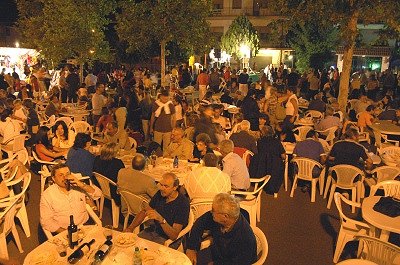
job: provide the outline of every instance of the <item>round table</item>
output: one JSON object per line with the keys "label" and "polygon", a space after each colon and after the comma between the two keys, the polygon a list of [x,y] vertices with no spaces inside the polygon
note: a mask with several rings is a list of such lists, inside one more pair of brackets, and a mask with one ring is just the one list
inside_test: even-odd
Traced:
{"label": "round table", "polygon": [[359,259],[347,259],[349,260],[345,260],[341,262],[337,263],[337,265],[379,265],[376,263],[371,261]]}
{"label": "round table", "polygon": [[[110,252],[106,257],[101,264],[105,265],[114,264],[132,264],[132,259],[135,247],[140,247],[142,254],[142,265],[159,264],[163,264],[190,265],[191,263],[187,256],[181,252],[151,241],[140,238],[137,239],[135,243],[128,246],[117,246],[116,242],[118,238],[123,233],[113,230],[113,246]],[[67,231],[65,231],[40,245],[30,252],[26,257],[23,264],[28,265],[68,264],[67,258],[76,248],[73,250],[67,247],[67,255],[61,258],[58,254],[56,244],[53,242],[62,242],[67,243],[66,237]],[[104,228],[93,225],[81,227],[84,236],[82,240],[79,244],[80,245],[84,242],[88,242],[92,239],[96,239],[90,250],[77,264],[83,265],[87,265],[91,264],[94,258],[94,254],[105,241],[105,237],[103,233]]]}
{"label": "round table", "polygon": [[372,209],[382,196],[371,196],[364,199],[362,203],[362,215],[363,219],[373,226],[381,230],[381,234],[380,239],[386,241],[388,241],[389,236],[390,232],[396,233],[400,234],[400,216],[393,218],[385,215]]}
{"label": "round table", "polygon": [[188,174],[195,168],[199,166],[199,164],[197,163],[191,163],[187,161],[181,160],[179,160],[178,168],[173,168],[173,160],[174,159],[158,157],[156,161],[156,166],[154,167],[150,166],[144,170],[145,174],[152,177],[155,181],[157,181],[161,180],[163,175],[168,172],[171,172],[175,174],[178,178],[181,184],[183,181]]}
{"label": "round table", "polygon": [[373,130],[375,137],[376,142],[378,147],[380,147],[381,143],[381,136],[382,134],[387,135],[400,135],[400,126],[398,126],[394,124],[390,121],[389,121],[384,120],[371,124],[370,126]]}

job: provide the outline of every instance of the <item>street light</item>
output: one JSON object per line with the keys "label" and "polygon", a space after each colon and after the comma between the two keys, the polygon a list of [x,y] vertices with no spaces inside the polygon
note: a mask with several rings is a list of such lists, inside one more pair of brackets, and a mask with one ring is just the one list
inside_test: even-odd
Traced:
{"label": "street light", "polygon": [[15,42],[15,47],[18,48],[20,47],[20,45],[18,41]]}

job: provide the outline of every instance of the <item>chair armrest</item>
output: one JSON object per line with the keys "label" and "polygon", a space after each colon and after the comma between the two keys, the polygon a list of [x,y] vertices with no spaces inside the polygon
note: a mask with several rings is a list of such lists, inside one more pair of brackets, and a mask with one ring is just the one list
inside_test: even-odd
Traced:
{"label": "chair armrest", "polygon": [[358,207],[356,208],[361,208],[361,204],[362,203],[354,202],[346,198],[342,198],[343,201],[347,204],[351,206]]}
{"label": "chair armrest", "polygon": [[178,237],[174,240],[169,239],[164,242],[164,246],[168,246],[182,237],[186,234],[191,231],[192,226],[187,225],[186,227],[179,232]]}
{"label": "chair armrest", "polygon": [[96,214],[89,204],[86,204],[86,209],[90,217],[94,220],[97,225],[102,226],[102,222]]}

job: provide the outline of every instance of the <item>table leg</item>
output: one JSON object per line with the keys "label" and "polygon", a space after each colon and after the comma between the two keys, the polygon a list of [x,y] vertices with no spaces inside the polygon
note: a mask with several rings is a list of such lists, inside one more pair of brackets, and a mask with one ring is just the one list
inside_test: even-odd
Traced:
{"label": "table leg", "polygon": [[386,230],[381,229],[383,230],[381,230],[380,238],[381,240],[387,242],[389,238],[390,232]]}
{"label": "table leg", "polygon": [[288,189],[288,155],[286,155],[285,159],[285,163],[284,178],[284,183],[285,191],[289,190]]}

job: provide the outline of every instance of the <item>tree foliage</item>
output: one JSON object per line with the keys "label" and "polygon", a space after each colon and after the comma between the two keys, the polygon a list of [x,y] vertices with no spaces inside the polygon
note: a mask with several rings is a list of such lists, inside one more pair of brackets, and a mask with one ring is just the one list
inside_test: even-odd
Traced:
{"label": "tree foliage", "polygon": [[117,31],[120,39],[128,44],[128,52],[141,51],[146,52],[154,42],[159,43],[163,42],[168,43],[173,41],[181,48],[188,50],[192,53],[204,53],[209,47],[210,39],[210,28],[206,18],[210,15],[212,0],[144,0],[139,2],[129,1],[125,1],[121,2],[121,13],[117,15]]}
{"label": "tree foliage", "polygon": [[81,63],[86,63],[96,59],[106,61],[110,59],[110,50],[108,42],[105,40],[104,29],[110,22],[107,16],[115,10],[115,0],[87,0],[83,1],[75,0],[18,0],[17,3],[19,14],[18,24],[20,32],[24,39],[24,45],[40,50],[44,57],[51,60],[56,64],[65,59],[72,58],[76,59]]}
{"label": "tree foliage", "polygon": [[251,53],[254,57],[257,54],[260,48],[259,40],[259,36],[256,30],[250,21],[245,15],[241,15],[234,20],[229,27],[226,33],[222,36],[221,41],[221,49],[234,56],[239,57],[240,53],[240,48],[243,44],[250,48]]}

